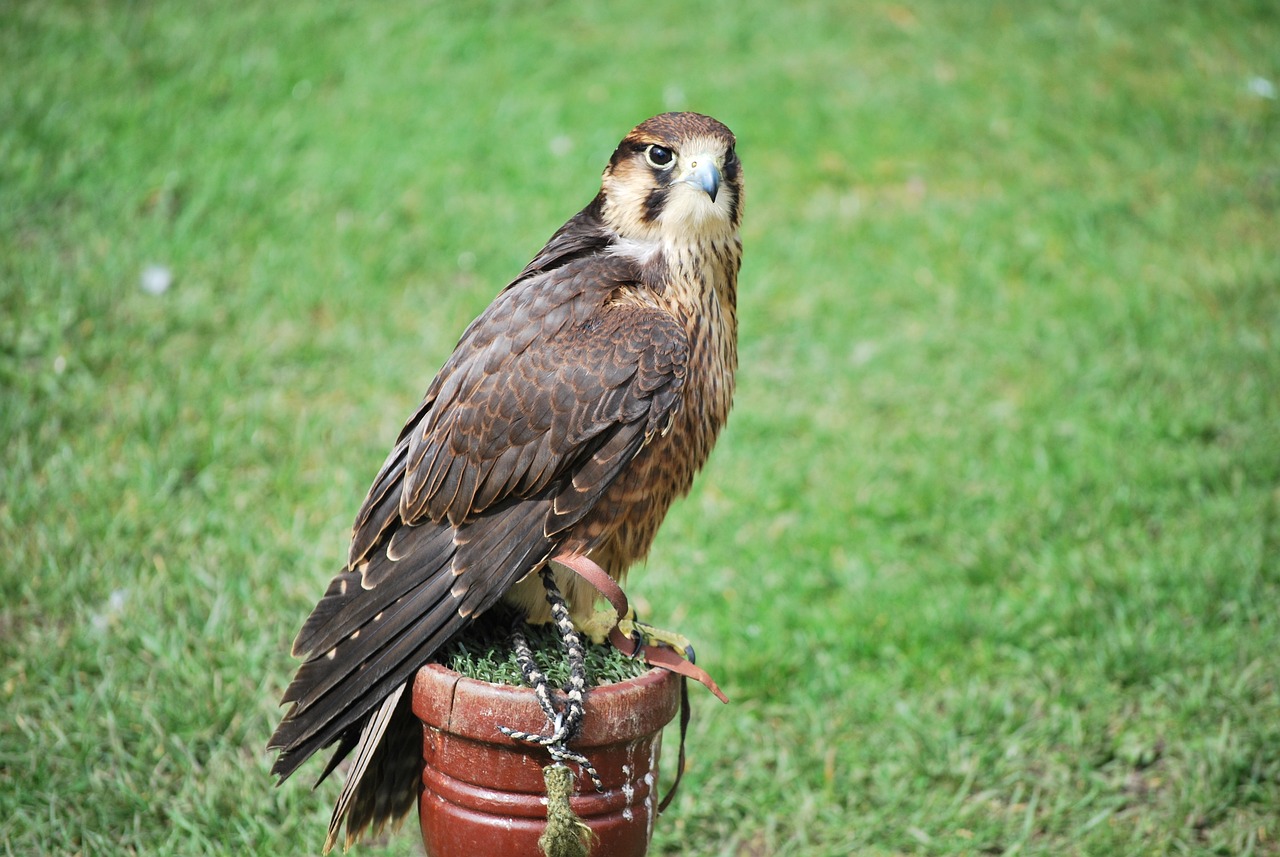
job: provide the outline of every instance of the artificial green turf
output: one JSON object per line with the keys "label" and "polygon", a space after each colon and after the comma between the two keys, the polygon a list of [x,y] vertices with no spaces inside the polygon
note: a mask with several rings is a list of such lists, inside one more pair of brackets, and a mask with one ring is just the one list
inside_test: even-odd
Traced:
{"label": "artificial green turf", "polygon": [[[636,122],[667,107],[709,111],[737,131],[747,182],[740,389],[730,426],[691,498],[677,507],[627,590],[650,621],[688,633],[733,704],[695,693],[689,776],[655,833],[654,855],[1280,854],[1280,197],[1280,16],[1274,3],[1044,2],[518,4],[54,2],[0,4],[0,838],[8,854],[318,853],[337,783],[310,791],[319,763],[275,789],[264,748],[293,668],[288,643],[344,556],[351,518],[394,436],[465,324],[592,193],[613,144]],[[138,288],[145,265],[168,265],[176,281],[162,296]],[[368,853],[417,854],[411,828]]]}
{"label": "artificial green turf", "polygon": [[[482,621],[474,623],[440,649],[435,659],[445,666],[467,677],[489,682],[517,686],[526,685],[516,654],[510,620],[502,621]],[[641,659],[628,657],[608,642],[597,644],[584,636],[581,640],[584,652],[588,687],[617,683],[643,674],[648,668]],[[559,633],[553,625],[538,625],[521,630],[538,666],[552,687],[565,687],[570,677],[570,668]]]}

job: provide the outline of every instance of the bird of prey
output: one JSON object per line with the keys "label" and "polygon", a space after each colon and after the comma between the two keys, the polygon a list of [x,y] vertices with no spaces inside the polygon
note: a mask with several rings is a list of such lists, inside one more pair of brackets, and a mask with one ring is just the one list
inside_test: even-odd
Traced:
{"label": "bird of prey", "polygon": [[[347,561],[296,636],[292,654],[304,660],[281,702],[291,704],[267,746],[280,752],[272,772],[283,781],[317,750],[338,744],[321,780],[354,749],[355,753],[329,829],[326,852],[346,822],[345,846],[398,820],[414,806],[421,774],[421,732],[404,689],[437,649],[501,600],[537,623],[551,620],[539,574],[556,555],[587,556],[617,580],[647,552],[672,501],[687,492],[729,416],[737,359],[736,283],[740,264],[743,178],[732,132],[713,117],[668,112],[645,121],[628,133],[611,156],[595,199],[570,219],[467,329],[401,432],[357,515]],[[575,575],[554,570],[576,624],[593,613],[596,592]]]}

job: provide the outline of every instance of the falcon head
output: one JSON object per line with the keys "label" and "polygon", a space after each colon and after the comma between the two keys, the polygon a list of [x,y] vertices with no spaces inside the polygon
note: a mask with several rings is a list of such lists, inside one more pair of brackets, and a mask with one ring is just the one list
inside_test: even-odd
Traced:
{"label": "falcon head", "polygon": [[725,125],[710,117],[694,113],[665,113],[642,122],[623,139],[613,154],[602,178],[603,220],[622,239],[647,242],[664,241],[679,243],[725,238],[737,233],[741,216],[742,168],[735,152],[735,136]]}

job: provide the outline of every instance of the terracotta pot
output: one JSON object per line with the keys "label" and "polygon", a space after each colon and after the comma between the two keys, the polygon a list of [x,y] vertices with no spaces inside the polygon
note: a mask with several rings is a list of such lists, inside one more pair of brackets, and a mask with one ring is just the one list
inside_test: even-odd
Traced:
{"label": "terracotta pot", "polygon": [[[424,774],[419,804],[421,829],[428,857],[542,857],[536,842],[546,827],[547,811],[543,767],[551,762],[545,749],[515,742],[497,730],[499,725],[541,734],[549,728],[531,690],[473,680],[433,663],[419,671],[413,689],[413,711],[424,723]],[[644,857],[652,834],[658,799],[656,789],[662,728],[677,714],[681,692],[677,675],[655,668],[633,680],[591,689],[587,694],[583,732],[570,748],[586,755],[597,768],[606,790],[599,794],[584,774],[577,775],[570,807],[598,836],[591,854],[612,857]]]}

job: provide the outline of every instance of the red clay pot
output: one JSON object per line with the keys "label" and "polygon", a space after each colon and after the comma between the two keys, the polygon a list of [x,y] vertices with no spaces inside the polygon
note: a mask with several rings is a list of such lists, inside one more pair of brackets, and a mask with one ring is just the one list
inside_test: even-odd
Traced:
{"label": "red clay pot", "polygon": [[[542,734],[549,726],[530,689],[477,681],[433,663],[419,671],[413,689],[413,711],[424,723],[424,773],[418,811],[427,857],[542,857],[536,841],[546,828],[547,810],[543,767],[551,762],[546,750],[513,741],[498,730],[499,725]],[[606,790],[598,794],[585,774],[577,775],[571,808],[597,835],[591,854],[612,857],[643,857],[649,846],[658,800],[656,789],[662,729],[679,709],[680,687],[677,675],[655,668],[633,680],[589,689],[586,698],[583,731],[570,748],[586,755],[597,768]]]}

